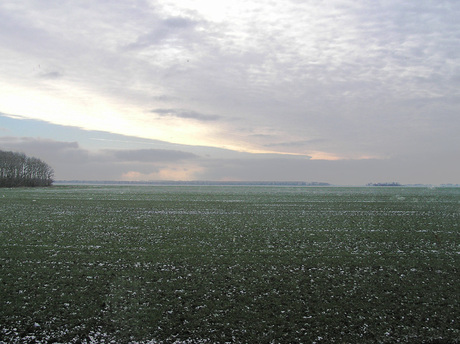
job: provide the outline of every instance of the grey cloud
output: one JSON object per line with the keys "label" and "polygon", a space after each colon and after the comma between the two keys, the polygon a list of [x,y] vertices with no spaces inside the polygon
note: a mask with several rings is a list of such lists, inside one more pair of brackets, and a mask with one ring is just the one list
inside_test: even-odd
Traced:
{"label": "grey cloud", "polygon": [[178,161],[197,158],[197,156],[192,153],[174,150],[148,149],[139,149],[135,150],[106,150],[107,153],[111,154],[120,161],[124,161],[129,162],[133,161],[147,163],[167,162]]}
{"label": "grey cloud", "polygon": [[120,180],[123,174],[132,171],[147,174],[154,173],[164,168],[177,165],[186,167],[185,161],[196,161],[200,156],[189,152],[177,150],[159,149],[110,149],[88,150],[79,146],[78,142],[67,142],[27,137],[0,137],[0,150],[17,151],[42,159],[55,169],[56,179],[73,179]]}
{"label": "grey cloud", "polygon": [[308,159],[296,157],[269,157],[265,158],[261,157],[257,159],[211,159],[204,162],[206,169],[201,179],[214,180],[223,180],[227,179],[242,180],[265,181],[277,180],[286,181],[290,180],[303,181],[327,181],[316,173],[312,172],[309,164]]}
{"label": "grey cloud", "polygon": [[31,150],[36,149],[37,151],[41,150],[46,151],[50,150],[54,151],[66,149],[79,149],[79,146],[77,142],[61,142],[53,140],[47,139],[36,138],[28,137],[0,137],[0,145],[7,147],[12,147],[14,149],[22,149]]}
{"label": "grey cloud", "polygon": [[[45,50],[52,47],[48,44],[51,37],[46,31],[33,25],[29,22],[26,23],[22,21],[24,12],[20,11],[5,11],[0,8],[0,42],[4,45],[22,51],[27,51],[35,53],[39,53],[39,47]],[[32,37],[35,39],[30,39]]]}
{"label": "grey cloud", "polygon": [[168,27],[172,28],[185,29],[192,27],[195,27],[197,24],[197,22],[189,18],[179,17],[171,17],[162,21],[162,26]]}
{"label": "grey cloud", "polygon": [[[386,159],[342,160],[329,161],[325,160],[311,160],[294,157],[284,157],[250,160],[252,159],[216,159],[205,162],[206,170],[200,177],[205,180],[237,180],[270,181],[276,180],[289,181],[326,182],[337,185],[362,185],[374,181],[396,181],[407,184],[418,183],[424,184],[453,182],[458,179],[457,172],[460,167],[459,159],[452,159],[446,164],[445,157],[433,156],[431,162],[427,162],[424,156],[415,157]],[[437,163],[440,163],[449,168],[440,171]]]}
{"label": "grey cloud", "polygon": [[162,94],[162,95],[153,96],[152,99],[158,101],[165,102],[169,102],[178,101],[179,99],[178,97],[169,95]]}
{"label": "grey cloud", "polygon": [[154,29],[147,33],[139,36],[136,41],[127,45],[127,49],[137,49],[159,44],[170,38],[183,39],[191,38],[195,33],[195,28],[202,22],[184,17],[171,17],[164,19],[158,19],[154,25]]}
{"label": "grey cloud", "polygon": [[27,152],[27,153],[62,163],[70,163],[70,164],[91,162],[96,163],[121,163],[130,162],[157,163],[172,162],[196,158],[196,154],[177,150],[155,149],[139,149],[123,150],[105,149],[90,151],[80,147],[77,142],[66,142],[36,138],[24,137],[20,138],[10,137],[0,137],[0,147],[6,147],[11,150]]}
{"label": "grey cloud", "polygon": [[163,117],[172,117],[188,119],[192,119],[202,121],[214,121],[219,119],[222,117],[215,115],[210,115],[199,113],[194,111],[190,111],[177,109],[155,109],[151,111],[151,112]]}
{"label": "grey cloud", "polygon": [[268,147],[310,147],[323,142],[328,141],[324,139],[311,139],[309,140],[293,141],[281,142],[266,144],[263,146]]}
{"label": "grey cloud", "polygon": [[53,72],[48,72],[40,73],[39,76],[40,78],[47,79],[58,79],[63,77],[63,74],[59,72],[55,71],[51,71]]}
{"label": "grey cloud", "polygon": [[196,178],[200,180],[287,181],[320,181],[343,185],[360,185],[374,181],[397,181],[403,183],[436,183],[457,182],[460,160],[453,158],[458,156],[458,148],[453,147],[442,155],[428,152],[430,159],[426,159],[426,152],[421,151],[418,155],[408,156],[401,155],[388,159],[347,160],[335,161],[311,160],[306,157],[269,154],[258,154],[227,152],[228,157],[222,158],[223,154],[218,154],[213,157],[209,157],[179,150],[141,149],[122,150],[106,149],[89,151],[79,146],[78,142],[65,142],[32,138],[0,137],[0,149],[19,151],[43,159],[55,169],[56,179],[101,180],[120,180],[123,175],[134,171],[148,176],[153,175],[163,169],[188,171],[191,162],[194,167],[199,167]]}
{"label": "grey cloud", "polygon": [[77,142],[65,142],[46,139],[26,137],[0,137],[0,149],[23,152],[29,155],[49,161],[57,161],[74,164],[87,162],[90,155],[88,151],[80,148]]}

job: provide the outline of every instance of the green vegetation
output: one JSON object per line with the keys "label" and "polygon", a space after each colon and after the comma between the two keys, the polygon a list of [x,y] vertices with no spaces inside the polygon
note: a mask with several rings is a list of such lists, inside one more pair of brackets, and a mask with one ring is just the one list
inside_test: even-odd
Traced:
{"label": "green vegetation", "polygon": [[28,188],[0,190],[0,342],[51,342],[94,343],[98,342],[165,343],[296,343],[460,343],[460,189],[392,188],[220,187],[216,186],[136,187],[59,186],[41,189]]}

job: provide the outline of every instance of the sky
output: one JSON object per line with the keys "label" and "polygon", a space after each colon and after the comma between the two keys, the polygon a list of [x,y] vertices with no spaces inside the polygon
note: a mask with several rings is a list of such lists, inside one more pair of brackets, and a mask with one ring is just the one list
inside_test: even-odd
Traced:
{"label": "sky", "polygon": [[363,185],[370,182],[398,182],[406,184],[460,183],[460,2],[456,0],[395,0],[375,1],[353,0],[193,0],[73,0],[59,1],[37,0],[1,0],[0,5],[0,150],[19,151],[42,159],[54,168],[56,180],[203,180],[226,181],[312,181],[343,185]]}

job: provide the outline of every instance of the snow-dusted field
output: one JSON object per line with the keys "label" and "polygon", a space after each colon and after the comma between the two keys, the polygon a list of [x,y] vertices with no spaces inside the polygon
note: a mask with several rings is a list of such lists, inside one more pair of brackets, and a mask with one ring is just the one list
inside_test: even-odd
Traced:
{"label": "snow-dusted field", "polygon": [[60,186],[43,189],[0,189],[0,343],[7,343],[313,343],[460,343],[460,188],[351,188],[167,186]]}

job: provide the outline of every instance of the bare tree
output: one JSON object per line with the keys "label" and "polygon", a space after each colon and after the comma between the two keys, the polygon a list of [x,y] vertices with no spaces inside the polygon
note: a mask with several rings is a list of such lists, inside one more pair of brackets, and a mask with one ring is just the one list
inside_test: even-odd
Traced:
{"label": "bare tree", "polygon": [[0,150],[0,187],[31,186],[49,186],[53,184],[54,171],[50,166],[38,158],[32,157],[28,157],[23,153],[19,153]]}

